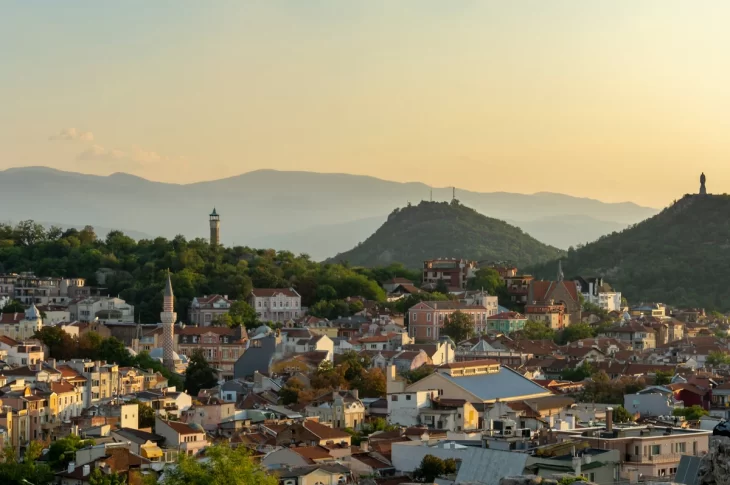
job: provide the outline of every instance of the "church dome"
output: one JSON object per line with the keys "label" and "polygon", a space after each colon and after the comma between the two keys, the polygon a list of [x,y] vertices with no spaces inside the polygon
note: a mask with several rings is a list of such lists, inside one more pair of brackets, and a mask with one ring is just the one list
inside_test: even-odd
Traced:
{"label": "church dome", "polygon": [[37,320],[41,319],[41,315],[40,312],[35,305],[36,304],[31,304],[31,305],[25,312],[25,319],[28,320]]}
{"label": "church dome", "polygon": [[268,335],[274,332],[273,331],[270,326],[264,325],[262,325],[256,329],[254,333],[256,335]]}
{"label": "church dome", "polygon": [[[158,360],[162,362],[163,358],[164,350],[162,347],[152,349],[149,353],[149,356],[154,359]],[[180,356],[177,352],[173,352],[173,359],[177,360],[183,363],[189,362],[186,356]]]}

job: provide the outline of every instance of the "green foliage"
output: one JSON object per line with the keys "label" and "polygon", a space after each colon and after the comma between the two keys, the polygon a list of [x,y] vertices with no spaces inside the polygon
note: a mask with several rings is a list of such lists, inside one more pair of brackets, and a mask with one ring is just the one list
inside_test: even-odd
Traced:
{"label": "green foliage", "polygon": [[558,485],[570,485],[576,482],[587,482],[589,481],[587,477],[581,476],[564,476],[558,481]]}
{"label": "green foliage", "polygon": [[446,318],[443,329],[442,329],[441,333],[452,338],[457,343],[469,338],[474,331],[474,320],[467,314],[460,311],[456,311]]}
{"label": "green foliage", "polygon": [[603,371],[599,371],[591,376],[591,380],[585,384],[583,391],[576,396],[578,402],[596,402],[610,404],[623,404],[625,394],[632,394],[646,387],[646,383],[644,379],[625,376],[613,380]]}
{"label": "green foliage", "polygon": [[711,351],[706,359],[705,363],[710,366],[716,366],[724,364],[730,364],[730,354],[720,351]]}
{"label": "green foliage", "polygon": [[592,375],[594,371],[590,364],[586,362],[577,367],[573,369],[565,369],[561,375],[561,379],[574,382],[580,382],[584,380]]}
{"label": "green foliage", "polygon": [[[414,476],[417,480],[428,483],[433,483],[437,477],[443,476],[446,472],[446,463],[440,458],[429,454],[424,456],[420,465],[413,473]],[[454,464],[454,471],[455,469],[455,462]]]}
{"label": "green foliage", "polygon": [[595,330],[591,325],[584,323],[577,323],[569,326],[562,330],[556,337],[557,343],[564,344],[587,338],[591,338],[596,336]]}
{"label": "green foliage", "polygon": [[633,417],[630,412],[622,406],[618,406],[614,408],[613,415],[613,420],[618,423],[624,423],[633,421]]}
{"label": "green foliage", "polygon": [[[562,263],[567,275],[610,275],[611,284],[633,301],[661,301],[681,307],[701,307],[730,311],[730,288],[718,284],[730,270],[730,260],[727,256],[727,245],[730,238],[730,195],[712,195],[706,197],[686,196],[657,215],[620,232],[614,232],[569,253]],[[525,269],[539,278],[553,278],[556,264],[548,263]]]}
{"label": "green foliage", "polygon": [[128,401],[127,400],[127,404],[138,404],[138,424],[139,428],[154,428],[156,413],[152,407],[142,402],[135,398]]}
{"label": "green foliage", "polygon": [[47,455],[48,462],[53,469],[65,468],[69,462],[73,461],[76,451],[80,449],[94,444],[94,440],[82,440],[79,436],[71,434],[64,438],[54,441],[50,446]]}
{"label": "green foliage", "polygon": [[185,382],[184,387],[187,393],[192,396],[197,396],[201,389],[208,389],[217,385],[218,379],[215,369],[208,363],[203,354],[202,350],[198,349],[190,357],[188,366],[185,372]]}
{"label": "green foliage", "polygon": [[424,259],[436,257],[459,257],[477,260],[509,260],[520,266],[540,263],[556,259],[564,254],[561,250],[542,244],[518,228],[496,219],[487,217],[464,205],[424,201],[416,206],[406,207],[393,212],[385,223],[369,238],[350,251],[338,255],[331,260],[338,261],[345,260],[356,266],[376,266],[395,261],[401,262],[408,268],[420,268]]}
{"label": "green foliage", "polygon": [[[231,448],[227,445],[213,445],[205,449],[206,461],[200,461],[195,457],[189,457],[181,452],[179,456],[177,466],[165,468],[165,485],[216,485],[220,484],[233,485],[277,485],[278,481],[275,475],[266,474],[262,468],[253,461],[248,450],[244,447]],[[145,485],[157,484],[156,477],[151,477],[145,480]]]}
{"label": "green foliage", "polygon": [[690,421],[694,421],[698,420],[703,416],[709,415],[709,412],[704,409],[698,405],[694,405],[690,407],[680,408],[673,411],[673,416],[684,416],[686,420]]}
{"label": "green foliage", "polygon": [[12,300],[6,305],[2,308],[2,313],[25,313],[25,307],[22,303],[17,300]]}
{"label": "green foliage", "polygon": [[670,384],[671,380],[674,375],[674,373],[670,371],[657,371],[655,374],[655,378],[654,385],[661,385]]}
{"label": "green foliage", "polygon": [[430,366],[422,366],[418,368],[404,373],[403,372],[403,376],[409,384],[411,384],[431,375],[434,371],[434,368]]}
{"label": "green foliage", "polygon": [[103,473],[98,467],[90,474],[89,481],[89,485],[126,485],[127,482],[125,477],[114,472],[107,474]]}
{"label": "green foliage", "polygon": [[467,289],[472,290],[483,290],[487,292],[491,295],[497,295],[505,285],[505,282],[501,278],[499,274],[494,268],[485,267],[480,269],[476,272],[475,277],[469,279],[467,283]]}
{"label": "green foliage", "polygon": [[[72,230],[61,233],[30,221],[25,221],[15,226],[0,224],[0,259],[4,272],[34,271],[39,276],[79,276],[93,282],[97,269],[104,267],[114,271],[107,279],[108,292],[119,296],[134,305],[143,321],[157,321],[162,302],[162,295],[168,268],[172,271],[172,281],[175,291],[175,309],[182,321],[186,321],[191,298],[204,294],[226,294],[233,300],[245,299],[253,287],[294,287],[302,296],[303,306],[311,306],[321,300],[343,299],[354,296],[361,296],[372,300],[385,301],[385,293],[373,276],[402,272],[395,266],[382,272],[363,272],[338,264],[322,264],[311,261],[307,255],[296,256],[288,251],[258,250],[242,247],[211,247],[205,239],[186,240],[182,235],[170,240],[161,237],[137,242],[118,231],[111,231],[104,240],[97,239],[91,227],[82,231]],[[232,309],[233,324],[253,325],[253,316],[247,307],[240,305]],[[317,288],[329,286],[335,292],[317,295]]]}
{"label": "green foliage", "polygon": [[2,451],[2,461],[0,464],[0,483],[4,485],[27,485],[30,483],[39,485],[52,483],[54,478],[53,470],[46,464],[36,464],[36,459],[40,457],[42,446],[38,441],[31,441],[25,453],[22,461],[18,461],[15,449],[8,444]]}
{"label": "green foliage", "polygon": [[555,332],[547,323],[539,321],[528,320],[525,324],[524,328],[519,333],[520,338],[531,340],[552,340],[555,336]]}

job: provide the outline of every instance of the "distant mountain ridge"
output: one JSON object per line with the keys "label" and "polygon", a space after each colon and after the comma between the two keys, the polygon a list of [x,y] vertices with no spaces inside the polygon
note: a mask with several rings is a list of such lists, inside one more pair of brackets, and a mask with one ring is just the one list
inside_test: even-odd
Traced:
{"label": "distant mountain ridge", "polygon": [[455,200],[450,203],[444,202],[422,202],[415,206],[409,206],[395,210],[374,234],[351,250],[337,255],[329,260],[333,262],[346,261],[353,265],[373,267],[398,262],[414,269],[421,267],[424,260],[442,258],[463,258],[480,261],[510,261],[520,267],[556,259],[565,253],[561,250],[541,243],[518,228],[497,219],[487,217]]}
{"label": "distant mountain ridge", "polygon": [[[1,219],[51,221],[74,226],[120,227],[146,234],[157,234],[167,237],[182,234],[189,238],[208,237],[207,216],[214,205],[221,215],[221,237],[224,244],[263,246],[308,253],[319,260],[353,247],[353,240],[362,241],[373,231],[375,223],[359,225],[355,222],[383,218],[394,208],[430,198],[431,188],[421,182],[401,183],[357,175],[259,170],[228,178],[184,185],[156,182],[123,173],[102,176],[88,175],[40,167],[12,168],[0,173],[0,202],[6,211],[0,214]],[[513,222],[540,240],[563,247],[582,243],[655,214],[657,210],[630,203],[608,203],[558,194],[544,193],[529,195],[502,192],[478,193],[456,188],[457,197],[465,204],[488,216]],[[434,200],[451,200],[451,188],[433,188]]]}
{"label": "distant mountain ridge", "polygon": [[[566,277],[581,276],[602,276],[632,302],[658,302],[689,307],[700,307],[725,311],[730,310],[730,289],[723,284],[730,269],[730,195],[687,195],[655,216],[620,232],[605,236],[581,248],[570,251],[562,261],[562,267]],[[551,278],[556,265],[552,262],[527,269],[539,277]]]}

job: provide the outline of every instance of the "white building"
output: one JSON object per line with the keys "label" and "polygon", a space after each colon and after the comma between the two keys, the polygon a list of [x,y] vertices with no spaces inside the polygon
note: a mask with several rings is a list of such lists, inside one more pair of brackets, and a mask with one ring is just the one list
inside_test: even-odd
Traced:
{"label": "white building", "polygon": [[620,311],[622,298],[621,292],[615,291],[608,283],[604,283],[602,278],[579,278],[574,281],[578,289],[583,296],[586,302],[593,304],[608,312],[613,311]]}
{"label": "white building", "polygon": [[285,322],[302,316],[301,297],[293,288],[276,288],[274,289],[253,289],[248,299],[249,303],[255,310],[260,320],[275,322]]}
{"label": "white building", "polygon": [[31,306],[22,313],[4,313],[0,314],[0,335],[9,337],[15,340],[22,341],[31,339],[37,331],[41,331],[43,324],[40,312],[33,303]]}
{"label": "white building", "polygon": [[101,322],[120,323],[134,323],[134,306],[119,298],[113,297],[88,297],[74,300],[72,300],[68,306],[71,321],[91,322],[98,318]]}

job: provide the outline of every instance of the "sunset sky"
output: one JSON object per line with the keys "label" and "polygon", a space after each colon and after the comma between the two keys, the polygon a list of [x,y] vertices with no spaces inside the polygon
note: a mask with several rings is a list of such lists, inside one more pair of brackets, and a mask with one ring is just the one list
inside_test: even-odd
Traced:
{"label": "sunset sky", "polygon": [[220,178],[262,168],[350,173],[483,191],[558,192],[610,201],[629,200],[658,208],[698,188],[700,171],[707,173],[709,192],[730,192],[730,1],[717,1],[373,0],[214,1],[32,2],[3,2],[0,23],[0,169],[33,164],[100,175],[123,171],[154,180],[183,183]]}

